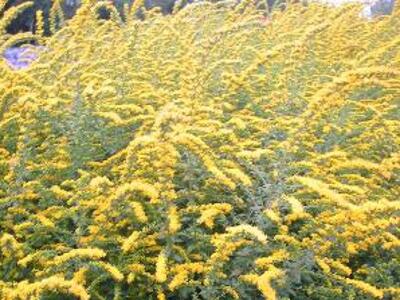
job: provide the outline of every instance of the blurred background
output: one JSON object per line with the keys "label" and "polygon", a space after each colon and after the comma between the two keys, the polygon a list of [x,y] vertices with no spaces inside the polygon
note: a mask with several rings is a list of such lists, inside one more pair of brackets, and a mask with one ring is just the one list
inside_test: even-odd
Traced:
{"label": "blurred background", "polygon": [[[42,10],[45,18],[47,20],[53,1],[51,0],[34,0],[34,6],[24,12],[9,25],[7,30],[11,35],[20,32],[32,32],[35,27],[35,10]],[[326,2],[336,6],[348,2],[353,2],[357,1],[364,4],[363,16],[368,17],[372,17],[381,15],[390,14],[393,8],[395,0],[317,0],[319,1]],[[172,12],[175,2],[179,2],[179,5],[183,7],[194,2],[200,2],[195,0],[185,0],[181,1],[173,0],[145,0],[145,5],[146,9],[157,7],[160,7],[162,13],[167,14]],[[65,17],[67,19],[72,17],[81,3],[81,0],[65,0],[61,2],[60,0]],[[123,7],[126,4],[132,5],[135,0],[110,0],[121,12]],[[270,8],[276,5],[282,4],[283,0],[265,0],[265,4]],[[5,9],[22,3],[28,0],[9,0],[5,8]],[[49,34],[49,29],[47,23],[46,33]]]}

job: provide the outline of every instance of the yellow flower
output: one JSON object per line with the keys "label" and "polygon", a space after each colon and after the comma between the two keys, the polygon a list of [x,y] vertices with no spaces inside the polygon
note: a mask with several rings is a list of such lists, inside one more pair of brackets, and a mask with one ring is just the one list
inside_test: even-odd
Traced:
{"label": "yellow flower", "polygon": [[238,249],[243,246],[249,245],[251,242],[246,240],[242,240],[231,242],[231,236],[227,234],[216,234],[212,239],[212,243],[216,248],[214,252],[209,259],[208,263],[212,268],[215,264],[219,264],[228,261],[231,255]]}
{"label": "yellow flower", "polygon": [[338,206],[341,207],[348,209],[354,209],[356,206],[350,203],[340,194],[330,189],[328,185],[323,182],[319,180],[307,177],[304,177],[296,176],[292,179],[299,182],[305,186],[316,192]]}
{"label": "yellow flower", "polygon": [[54,185],[56,186],[52,186],[50,190],[51,190],[58,199],[66,201],[67,200],[72,197],[72,195],[71,193],[64,190],[59,187],[60,186]]}
{"label": "yellow flower", "polygon": [[264,214],[272,221],[276,223],[280,223],[280,218],[279,214],[274,211],[275,210],[270,209],[266,209],[265,211],[264,209]]}
{"label": "yellow flower", "polygon": [[123,280],[124,278],[124,276],[116,267],[111,265],[111,264],[103,262],[98,262],[97,264],[110,274],[113,279],[119,282]]}
{"label": "yellow flower", "polygon": [[166,297],[163,291],[162,290],[158,290],[157,295],[157,300],[166,300]]}
{"label": "yellow flower", "polygon": [[19,257],[23,255],[21,251],[22,244],[21,244],[11,235],[7,233],[5,233],[0,239],[0,250],[2,254],[6,257],[15,257],[13,256]]}
{"label": "yellow flower", "polygon": [[221,214],[221,212],[220,210],[211,208],[212,209],[207,209],[201,212],[201,216],[198,220],[199,225],[200,224],[204,224],[209,228],[213,228],[214,226],[214,222],[216,217]]}
{"label": "yellow flower", "polygon": [[171,281],[168,286],[171,291],[173,291],[178,287],[186,284],[188,280],[189,274],[189,272],[185,270],[181,270],[178,274],[175,275]]}
{"label": "yellow flower", "polygon": [[137,243],[141,235],[141,232],[137,231],[133,231],[127,239],[123,241],[123,243],[121,247],[122,251],[126,253],[133,250],[137,247]]}
{"label": "yellow flower", "polygon": [[288,202],[291,206],[293,214],[294,213],[303,213],[304,211],[304,210],[303,206],[299,200],[293,197],[287,196],[288,197],[284,197],[284,200]]}
{"label": "yellow flower", "polygon": [[52,260],[48,261],[47,265],[60,265],[68,261],[69,260],[76,258],[86,258],[94,260],[97,260],[102,258],[106,256],[106,254],[103,250],[96,248],[83,248],[81,249],[74,249],[62,255],[54,257]]}
{"label": "yellow flower", "polygon": [[172,291],[179,287],[188,283],[189,277],[191,274],[198,273],[203,273],[207,271],[208,269],[201,263],[187,263],[183,264],[176,265],[171,269],[171,273],[175,274],[168,286],[171,291]]}
{"label": "yellow flower", "polygon": [[140,223],[145,223],[148,221],[148,217],[147,217],[142,204],[138,202],[132,202],[131,205],[133,209],[135,215],[137,219]]}
{"label": "yellow flower", "polygon": [[258,288],[261,292],[266,300],[273,300],[277,299],[276,295],[276,291],[271,287],[271,284],[272,280],[276,279],[282,276],[283,272],[280,270],[272,266],[270,266],[270,268],[259,277],[257,281],[257,286]]}
{"label": "yellow flower", "polygon": [[36,216],[39,221],[45,226],[53,228],[55,227],[55,224],[50,220],[46,217],[41,214],[37,214]]}
{"label": "yellow flower", "polygon": [[174,234],[180,230],[181,226],[179,215],[175,206],[171,206],[168,211],[168,218],[169,222],[168,224],[169,232],[170,234]]}
{"label": "yellow flower", "polygon": [[26,256],[18,261],[18,265],[23,266],[21,267],[25,267],[40,253],[38,252],[34,253],[32,253]]}
{"label": "yellow flower", "polygon": [[383,291],[365,282],[358,280],[346,278],[345,280],[348,284],[352,285],[361,290],[366,294],[370,295],[375,298],[380,299],[382,299],[384,295]]}
{"label": "yellow flower", "polygon": [[83,286],[78,284],[74,281],[70,280],[66,280],[59,276],[51,276],[53,277],[46,278],[40,281],[29,283],[26,281],[19,282],[15,287],[8,289],[9,288],[4,289],[4,293],[3,295],[5,300],[24,299],[32,299],[30,298],[38,299],[44,293],[49,291],[54,292],[56,291],[59,292],[74,296],[81,300],[89,300],[89,295]]}
{"label": "yellow flower", "polygon": [[73,277],[73,281],[81,285],[85,285],[86,283],[86,272],[89,270],[85,267],[81,268],[77,271],[74,273]]}
{"label": "yellow flower", "polygon": [[229,233],[234,235],[242,233],[246,233],[256,238],[260,243],[265,244],[267,243],[267,237],[262,231],[255,227],[247,224],[243,224],[245,225],[240,225],[232,227],[228,227],[227,230]]}
{"label": "yellow flower", "polygon": [[167,271],[168,273],[167,264],[167,259],[164,251],[162,251],[159,255],[157,259],[156,265],[156,269],[155,278],[158,283],[162,283],[166,281],[167,279]]}
{"label": "yellow flower", "polygon": [[263,269],[268,268],[271,264],[283,261],[289,257],[289,253],[286,250],[282,249],[280,250],[278,250],[267,257],[259,258],[255,261],[256,266]]}
{"label": "yellow flower", "polygon": [[326,263],[324,259],[322,259],[316,258],[316,261],[319,266],[323,271],[325,274],[329,274],[331,273],[331,269],[327,263]]}
{"label": "yellow flower", "polygon": [[112,182],[106,177],[101,177],[99,176],[94,178],[90,181],[89,186],[95,190],[101,190],[105,187],[113,185],[112,184]]}
{"label": "yellow flower", "polygon": [[246,186],[251,186],[252,184],[251,179],[244,173],[240,170],[236,168],[226,168],[224,169],[225,173],[226,173],[234,179],[238,180],[241,183]]}
{"label": "yellow flower", "polygon": [[129,183],[126,183],[118,187],[115,193],[116,198],[118,199],[126,197],[127,194],[137,191],[150,198],[151,202],[156,203],[158,202],[159,193],[156,188],[152,185],[142,181],[136,180]]}
{"label": "yellow flower", "polygon": [[348,276],[349,276],[352,274],[352,270],[348,267],[342,263],[338,261],[329,259],[326,259],[327,263],[331,265],[331,267],[338,271],[341,275]]}
{"label": "yellow flower", "polygon": [[225,286],[221,289],[227,294],[230,295],[233,299],[237,300],[240,299],[240,296],[238,292],[233,288],[229,286]]}
{"label": "yellow flower", "polygon": [[[0,0],[0,54],[10,47],[27,43],[44,44],[36,61],[23,70],[13,70],[0,58],[0,262],[8,270],[0,282],[0,298],[6,300],[40,299],[49,293],[84,300],[97,297],[165,299],[180,296],[186,287],[216,289],[221,298],[242,299],[242,282],[254,285],[246,288],[251,296],[258,291],[267,299],[280,298],[274,284],[283,279],[285,262],[310,249],[314,250],[316,263],[322,276],[342,283],[350,290],[371,298],[400,298],[390,271],[376,279],[373,266],[383,257],[388,261],[396,258],[400,243],[396,230],[399,226],[400,192],[397,177],[400,164],[398,104],[400,69],[400,40],[397,35],[400,12],[397,4],[392,15],[372,22],[357,18],[359,7],[330,8],[323,5],[287,5],[283,11],[275,9],[266,17],[265,1],[202,1],[186,6],[186,1],[176,1],[173,14],[162,16],[143,7],[144,0],[126,1],[122,18],[110,1],[83,0],[75,16],[64,22],[61,0],[53,0],[49,21],[40,11],[36,13],[34,33],[7,34],[12,19],[32,5],[31,1],[15,7],[5,0]],[[96,275],[102,275],[115,282],[105,296],[101,284],[90,284]],[[374,253],[368,262],[353,270],[360,262],[358,253]],[[43,38],[44,23],[57,35]],[[301,285],[299,294],[314,292]],[[338,293],[342,287],[321,286]],[[100,18],[99,10],[106,10],[107,20]],[[45,240],[42,244],[39,229],[44,229]],[[239,256],[244,255],[248,261],[243,265]],[[91,273],[94,265],[101,274]]]}

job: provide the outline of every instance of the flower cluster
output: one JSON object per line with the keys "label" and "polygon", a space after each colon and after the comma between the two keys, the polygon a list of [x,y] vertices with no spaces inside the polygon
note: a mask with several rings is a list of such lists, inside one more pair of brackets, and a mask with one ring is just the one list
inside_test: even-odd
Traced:
{"label": "flower cluster", "polygon": [[[145,1],[135,1],[132,7],[125,6],[122,15],[107,1],[85,0],[72,20],[64,21],[61,9],[62,1],[54,1],[50,12],[52,36],[43,38],[43,16],[39,11],[36,37],[45,49],[28,68],[13,70],[0,60],[0,299],[17,300],[46,298],[109,299],[394,299],[399,296],[400,194],[400,47],[398,35],[400,13],[398,5],[392,15],[371,21],[359,17],[359,6],[351,5],[336,8],[314,3],[288,3],[284,9],[268,12],[260,1],[199,1],[189,6],[177,5],[173,14],[165,16],[155,10],[147,11],[142,6]],[[6,10],[0,20],[0,40],[4,46],[24,37],[5,35],[4,28],[26,5]],[[109,18],[99,19],[101,12],[108,12]]]}

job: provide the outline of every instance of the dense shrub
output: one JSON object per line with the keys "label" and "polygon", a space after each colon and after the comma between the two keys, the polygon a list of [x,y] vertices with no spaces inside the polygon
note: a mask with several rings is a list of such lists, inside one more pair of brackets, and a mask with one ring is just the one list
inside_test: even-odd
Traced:
{"label": "dense shrub", "polygon": [[[2,61],[0,66],[0,299],[275,299],[398,299],[400,295],[400,201],[400,69],[399,8],[390,16],[371,21],[360,18],[358,5],[335,8],[314,4],[306,6],[294,4],[268,17],[250,1],[194,4],[170,16],[161,16],[156,11],[146,12],[144,21],[137,20],[133,12],[123,19],[106,3],[93,5],[87,0],[70,23],[45,42],[46,49],[37,61],[25,70],[13,71]],[[112,18],[107,21],[97,19],[100,4],[110,10]]]}

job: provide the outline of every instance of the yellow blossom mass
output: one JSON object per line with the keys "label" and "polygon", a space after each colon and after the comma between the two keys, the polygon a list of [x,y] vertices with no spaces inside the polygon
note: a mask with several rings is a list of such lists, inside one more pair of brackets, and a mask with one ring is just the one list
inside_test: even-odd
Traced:
{"label": "yellow blossom mass", "polygon": [[[48,1],[48,11],[40,11],[39,1],[0,1],[0,219],[0,300],[61,299],[165,300],[184,299],[304,300],[400,299],[400,8],[398,0],[391,14],[371,19],[362,18],[357,3],[335,7],[315,2],[283,1],[270,8],[267,1],[176,1],[169,14],[148,6],[150,1],[82,1],[73,17],[65,14],[66,1]],[[16,68],[7,59],[9,48],[30,53],[34,59]],[[31,13],[33,31],[12,34],[10,30],[27,13]]]}

